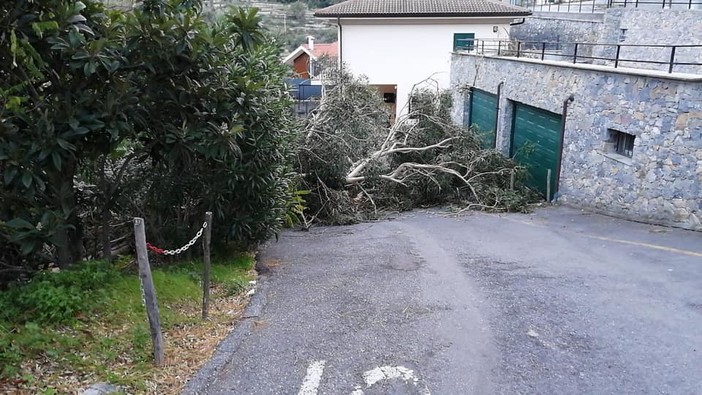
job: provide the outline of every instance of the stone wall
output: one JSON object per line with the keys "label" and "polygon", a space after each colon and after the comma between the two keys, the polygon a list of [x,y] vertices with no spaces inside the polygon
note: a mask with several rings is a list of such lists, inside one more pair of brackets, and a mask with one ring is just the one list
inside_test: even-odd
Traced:
{"label": "stone wall", "polygon": [[[510,58],[484,57],[462,54],[453,56],[451,76],[455,107],[454,120],[461,125],[465,88],[471,86],[495,93],[499,83],[504,81],[498,118],[498,148],[509,153],[512,111],[515,101],[561,114],[564,100],[573,93],[575,100],[570,106],[566,122],[558,200],[632,219],[702,230],[702,89],[702,78],[678,77],[642,70],[633,74],[601,66],[577,65]],[[610,128],[636,135],[632,158],[612,154],[605,150]]]}
{"label": "stone wall", "polygon": [[[536,13],[531,17],[527,18],[523,24],[513,26],[510,30],[510,39],[525,42],[541,42],[558,43],[562,54],[572,56],[574,47],[573,43],[587,42],[592,43],[598,42],[604,14],[583,14],[545,13]],[[586,47],[584,51],[579,48],[580,53],[587,56],[592,55],[592,47]],[[579,16],[587,16],[587,19],[580,19]]]}
{"label": "stone wall", "polygon": [[[694,10],[617,8],[607,10],[600,32],[599,43],[646,45],[702,45],[702,10]],[[620,54],[621,58],[653,60],[667,62],[670,58],[670,48],[632,47],[623,47]],[[692,48],[676,48],[675,61],[680,62],[702,63],[702,47]],[[669,66],[665,65],[626,62],[620,65],[624,67],[633,67],[667,71]],[[691,66],[681,65],[675,67],[674,72],[702,73],[702,66]],[[613,55],[616,47],[597,47],[601,52]],[[626,33],[622,36],[622,29],[626,29]]]}
{"label": "stone wall", "polygon": [[[519,41],[560,42],[563,55],[573,55],[573,43],[612,44],[593,46],[585,45],[579,46],[578,53],[585,56],[594,55],[598,57],[615,57],[617,44],[652,45],[702,45],[702,9],[623,8],[610,8],[603,14],[536,13],[522,24],[511,28],[511,38]],[[671,53],[670,48],[637,47],[621,47],[620,59],[654,60],[668,63]],[[702,47],[694,48],[676,47],[675,61],[685,63],[702,63]],[[621,62],[618,66],[668,71],[668,65],[637,62]],[[687,73],[702,73],[702,66],[690,65],[677,65],[673,71]],[[592,61],[597,64],[614,64],[607,61]],[[622,29],[627,30],[623,35]]]}

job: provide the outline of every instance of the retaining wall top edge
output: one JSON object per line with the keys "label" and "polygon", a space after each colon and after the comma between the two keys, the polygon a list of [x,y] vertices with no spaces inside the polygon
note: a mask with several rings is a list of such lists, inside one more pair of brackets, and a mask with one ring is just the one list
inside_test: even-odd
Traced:
{"label": "retaining wall top edge", "polygon": [[536,11],[530,16],[525,18],[529,19],[533,18],[546,19],[571,20],[585,22],[604,22],[605,12],[603,11],[597,11],[593,13],[586,13],[547,11]]}
{"label": "retaining wall top edge", "polygon": [[607,66],[577,63],[573,63],[545,60],[541,60],[525,58],[508,57],[489,55],[479,55],[467,53],[461,53],[453,52],[453,56],[467,56],[479,58],[486,58],[504,61],[520,62],[544,65],[565,68],[595,71],[617,74],[630,75],[689,82],[702,82],[702,75],[698,74],[676,73],[669,73],[662,71],[642,69],[625,68],[621,67],[617,68]]}

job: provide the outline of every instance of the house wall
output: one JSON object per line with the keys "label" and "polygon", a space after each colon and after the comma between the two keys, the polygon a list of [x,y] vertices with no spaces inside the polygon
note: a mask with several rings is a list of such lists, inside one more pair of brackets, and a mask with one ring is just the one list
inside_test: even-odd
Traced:
{"label": "house wall", "polygon": [[296,58],[293,62],[293,67],[294,71],[299,78],[306,79],[310,79],[309,70],[309,62],[310,58],[306,53],[302,53],[301,55]]}
{"label": "house wall", "polygon": [[[452,58],[451,83],[454,96],[454,121],[462,125],[464,89],[469,86],[494,92],[499,83],[504,81],[498,118],[498,148],[509,153],[513,102],[519,102],[562,114],[564,100],[573,93],[575,100],[570,106],[566,120],[558,200],[632,219],[702,230],[702,95],[702,77],[673,76],[643,70],[633,73],[603,67],[583,65],[575,66],[561,63],[456,54]],[[617,156],[604,152],[604,144],[608,137],[608,127],[636,136],[632,159]]]}
{"label": "house wall", "polygon": [[[371,85],[397,85],[397,115],[407,112],[407,102],[413,86],[420,83],[428,78],[432,78],[437,84],[425,84],[429,87],[448,88],[451,53],[453,49],[453,33],[474,33],[476,38],[507,39],[510,19],[499,19],[482,19],[475,21],[463,20],[459,22],[433,19],[411,20],[407,19],[387,20],[342,20],[341,51],[341,60],[348,69],[356,75],[366,75]],[[493,32],[493,26],[498,26],[498,32]]]}

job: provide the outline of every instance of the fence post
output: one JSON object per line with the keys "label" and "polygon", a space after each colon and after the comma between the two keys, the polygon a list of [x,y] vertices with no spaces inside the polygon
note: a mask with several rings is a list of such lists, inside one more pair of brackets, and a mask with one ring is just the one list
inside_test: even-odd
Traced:
{"label": "fence post", "polygon": [[501,41],[498,41],[498,47],[497,56],[500,56],[501,46]]}
{"label": "fence post", "polygon": [[620,53],[621,45],[617,45],[617,47],[615,59],[615,63],[614,67],[617,68],[618,66]]}
{"label": "fence post", "polygon": [[578,43],[575,43],[574,46],[573,62],[574,64],[577,63],[577,57],[578,47]]}
{"label": "fence post", "polygon": [[141,283],[145,306],[150,327],[150,332],[153,346],[154,362],[157,367],[163,366],[164,362],[164,355],[163,336],[161,330],[159,310],[151,271],[148,258],[148,254],[146,244],[144,219],[136,217],[134,219],[134,228],[137,257],[139,269],[139,275]]}
{"label": "fence post", "polygon": [[204,320],[208,319],[210,288],[210,273],[211,269],[210,248],[211,237],[212,219],[212,212],[206,212],[205,219],[206,226],[203,233],[203,294],[202,315],[202,319]]}
{"label": "fence post", "polygon": [[547,191],[546,202],[549,203],[551,202],[551,179],[552,171],[549,167],[549,169],[547,169],[547,183],[546,188],[547,186]]}
{"label": "fence post", "polygon": [[521,41],[518,41],[517,56],[518,59],[520,57]]}
{"label": "fence post", "polygon": [[545,56],[546,42],[544,42],[542,43],[542,47],[541,60],[543,61]]}
{"label": "fence post", "polygon": [[672,46],[671,49],[671,53],[669,67],[669,73],[671,73],[673,72],[675,57],[676,50],[676,46]]}
{"label": "fence post", "polygon": [[484,48],[485,40],[481,40],[481,49],[482,55],[485,55],[485,50]]}

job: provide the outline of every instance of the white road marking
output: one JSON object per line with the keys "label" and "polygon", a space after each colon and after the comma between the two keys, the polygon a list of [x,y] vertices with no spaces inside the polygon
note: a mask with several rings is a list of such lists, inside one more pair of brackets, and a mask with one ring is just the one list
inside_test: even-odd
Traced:
{"label": "white road marking", "polygon": [[[415,375],[413,370],[400,366],[383,366],[364,372],[363,377],[367,388],[368,388],[381,381],[399,378],[406,382],[410,382],[417,387],[419,380]],[[356,386],[351,395],[363,395],[363,391],[360,386]],[[430,391],[425,388],[422,395],[430,395]]]}
{"label": "white road marking", "polygon": [[305,377],[302,385],[297,395],[316,395],[321,381],[322,376],[326,361],[322,360],[323,361],[313,361],[309,366]]}
{"label": "white road marking", "polygon": [[401,378],[406,382],[412,381],[415,385],[418,383],[418,379],[414,374],[413,370],[400,366],[383,366],[368,371],[363,374],[363,377],[367,386],[370,387],[379,381],[384,380],[397,378]]}
{"label": "white road marking", "polygon": [[[559,232],[566,233],[593,239],[618,243],[631,245],[674,253],[696,257],[702,257],[702,252],[669,247],[661,245],[646,243],[600,236],[574,231],[559,229]],[[515,222],[529,226],[541,228],[546,228],[547,226],[503,216],[499,218],[514,222]]]}

